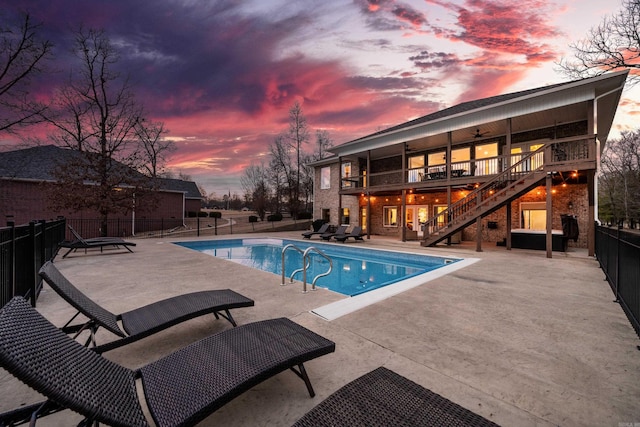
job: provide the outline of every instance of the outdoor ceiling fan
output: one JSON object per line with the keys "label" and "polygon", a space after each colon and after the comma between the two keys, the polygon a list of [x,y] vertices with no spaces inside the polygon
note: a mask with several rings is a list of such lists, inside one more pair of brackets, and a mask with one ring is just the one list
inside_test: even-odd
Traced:
{"label": "outdoor ceiling fan", "polygon": [[480,138],[489,133],[488,131],[482,132],[481,133],[479,128],[477,128],[475,134],[474,133],[474,138]]}

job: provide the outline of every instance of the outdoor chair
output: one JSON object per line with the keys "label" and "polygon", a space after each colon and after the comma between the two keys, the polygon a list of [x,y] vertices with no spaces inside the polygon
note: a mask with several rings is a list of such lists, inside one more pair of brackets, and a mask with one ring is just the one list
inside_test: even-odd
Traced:
{"label": "outdoor chair", "polygon": [[336,235],[340,235],[345,233],[348,227],[348,226],[344,225],[340,225],[334,232],[326,232],[320,235],[321,239],[328,241],[334,236]]}
{"label": "outdoor chair", "polygon": [[[74,335],[74,339],[87,329],[90,335],[84,345],[91,345],[96,352],[101,353],[141,339],[190,319],[212,313],[216,319],[225,318],[235,327],[236,323],[229,311],[230,309],[254,306],[254,301],[229,289],[219,290],[210,290],[183,294],[146,305],[121,314],[112,313],[85,295],[62,274],[50,260],[41,267],[39,274],[53,290],[78,311],[61,329],[65,333]],[[116,335],[119,339],[100,346],[96,343],[95,335],[100,326]],[[80,313],[86,316],[89,320],[82,324],[71,324]],[[122,328],[117,324],[120,320]]]}
{"label": "outdoor chair", "polygon": [[315,407],[295,423],[293,427],[366,426],[397,426],[416,427],[425,426],[498,427],[494,423],[470,411],[384,367],[380,367],[345,385]]}
{"label": "outdoor chair", "polygon": [[48,399],[44,404],[35,404],[0,415],[0,425],[11,425],[21,422],[21,416],[34,420],[63,409],[69,409],[86,417],[82,424],[101,423],[117,426],[147,426],[151,424],[144,414],[136,386],[137,379],[141,384],[140,390],[155,426],[192,426],[254,386],[289,368],[304,381],[312,398],[315,394],[303,363],[335,351],[334,343],[286,318],[271,319],[243,325],[205,338],[138,369],[132,370],[107,359],[76,342],[59,330],[33,308],[21,297],[15,297],[0,310],[0,366]]}
{"label": "outdoor chair", "polygon": [[316,231],[309,231],[302,233],[303,238],[310,239],[312,236],[317,235],[321,235],[327,232],[329,226],[328,222],[321,225],[321,227]]}
{"label": "outdoor chair", "polygon": [[122,246],[130,252],[134,252],[130,248],[130,246],[136,246],[136,243],[127,241],[117,237],[109,237],[83,238],[71,225],[67,225],[75,238],[74,240],[66,240],[59,243],[59,248],[67,248],[68,250],[63,256],[65,259],[71,252],[75,252],[79,249],[84,249],[86,254],[87,249],[98,248],[102,252],[104,247],[111,246],[118,248]]}
{"label": "outdoor chair", "polygon": [[359,226],[354,226],[353,230],[351,232],[342,234],[337,234],[332,237],[336,240],[345,243],[348,238],[352,238],[356,241],[363,241],[363,235],[362,228]]}

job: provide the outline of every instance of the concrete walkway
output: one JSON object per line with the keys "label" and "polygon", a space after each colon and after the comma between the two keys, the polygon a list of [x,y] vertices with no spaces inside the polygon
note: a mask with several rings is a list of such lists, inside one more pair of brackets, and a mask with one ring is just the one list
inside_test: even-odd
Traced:
{"label": "concrete walkway", "polygon": [[[317,395],[311,400],[302,381],[290,372],[284,372],[253,388],[200,423],[204,426],[288,426],[337,388],[380,365],[387,367],[469,409],[504,426],[621,426],[640,422],[640,341],[618,304],[612,303],[613,295],[596,260],[575,249],[546,258],[544,251],[507,250],[503,247],[485,247],[483,252],[474,252],[475,244],[424,249],[415,242],[404,243],[375,236],[363,243],[346,243],[353,247],[376,247],[440,255],[481,258],[470,266],[329,322],[313,314],[310,310],[345,297],[325,290],[302,294],[300,284],[280,287],[280,277],[173,245],[169,240],[141,239],[133,254],[112,250],[73,254],[55,263],[70,280],[104,306],[117,313],[176,294],[204,289],[231,288],[255,300],[255,307],[235,310],[234,315],[239,324],[280,316],[286,316],[336,342],[336,352],[305,364]],[[132,368],[139,367],[195,340],[230,327],[228,323],[204,317],[190,321],[123,348],[107,353],[106,357]],[[0,412],[39,400],[39,396],[0,369]],[[75,312],[46,286],[38,301],[38,310],[60,327]],[[81,418],[66,410],[41,421],[38,425],[69,426]],[[300,238],[299,232],[273,233],[268,236]],[[111,339],[106,333],[98,338]]]}

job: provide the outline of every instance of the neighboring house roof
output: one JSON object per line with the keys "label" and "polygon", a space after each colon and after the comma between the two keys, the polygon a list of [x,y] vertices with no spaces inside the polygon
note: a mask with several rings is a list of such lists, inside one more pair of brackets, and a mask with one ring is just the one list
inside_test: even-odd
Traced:
{"label": "neighboring house roof", "polygon": [[159,186],[161,188],[168,191],[180,192],[185,193],[185,197],[188,199],[204,199],[198,188],[197,184],[192,181],[187,181],[178,179],[164,178],[158,178]]}
{"label": "neighboring house roof", "polygon": [[[624,71],[607,73],[600,76],[546,86],[465,102],[397,125],[336,146],[329,150],[337,156],[345,156],[369,150],[443,134],[450,131],[462,130],[489,123],[502,123],[505,119],[520,116],[538,120],[543,124],[563,119],[557,117],[560,113],[565,114],[568,120],[577,117],[579,113],[572,107],[581,102],[591,100],[596,102],[596,112],[598,136],[602,144],[606,141],[628,72]],[[331,159],[324,159],[311,165],[317,165],[329,163]]]}
{"label": "neighboring house roof", "polygon": [[53,174],[56,165],[63,163],[69,159],[69,156],[77,156],[80,152],[65,149],[51,145],[46,145],[5,152],[0,152],[0,178],[9,179],[16,179],[46,181],[55,181]]}
{"label": "neighboring house roof", "polygon": [[[52,145],[46,145],[5,152],[0,152],[0,179],[10,179],[40,181],[55,181],[54,171],[57,165],[63,164],[73,157],[82,156],[81,152]],[[160,190],[185,193],[187,198],[196,198],[201,199],[202,197],[195,182],[176,179],[159,178],[158,181]]]}

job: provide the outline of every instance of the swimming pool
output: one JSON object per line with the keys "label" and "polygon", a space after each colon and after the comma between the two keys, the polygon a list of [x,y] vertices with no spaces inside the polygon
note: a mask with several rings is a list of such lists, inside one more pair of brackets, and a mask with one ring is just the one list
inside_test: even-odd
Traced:
{"label": "swimming pool", "polygon": [[[247,266],[276,274],[282,275],[282,249],[289,245],[294,245],[302,251],[312,246],[331,258],[333,266],[330,275],[318,278],[316,285],[352,297],[402,281],[459,262],[461,258],[448,258],[425,255],[349,246],[340,246],[315,242],[305,242],[294,240],[249,238],[251,239],[228,239],[186,242],[176,242],[178,245]],[[329,261],[314,251],[310,251],[307,273],[308,290],[315,277],[329,270]],[[287,284],[293,272],[302,267],[302,254],[292,247],[285,251],[285,276]],[[302,272],[300,271],[292,276],[297,281],[302,281]]]}

